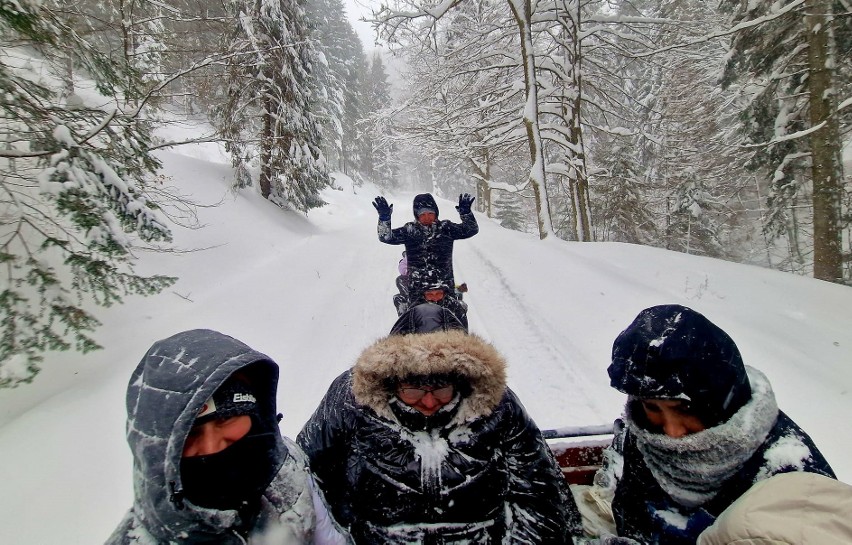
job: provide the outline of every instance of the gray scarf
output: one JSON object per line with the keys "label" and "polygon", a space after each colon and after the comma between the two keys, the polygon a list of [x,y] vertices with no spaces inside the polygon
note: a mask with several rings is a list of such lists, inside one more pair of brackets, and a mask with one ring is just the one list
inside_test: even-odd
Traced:
{"label": "gray scarf", "polygon": [[728,420],[714,427],[679,438],[672,438],[664,434],[651,432],[640,427],[635,423],[628,410],[626,416],[629,432],[637,438],[637,446],[653,476],[664,491],[673,499],[684,507],[693,508],[702,505],[713,498],[727,480],[733,476],[764,442],[776,422],[779,410],[771,387],[766,377],[756,369],[745,366],[752,389],[752,399]]}

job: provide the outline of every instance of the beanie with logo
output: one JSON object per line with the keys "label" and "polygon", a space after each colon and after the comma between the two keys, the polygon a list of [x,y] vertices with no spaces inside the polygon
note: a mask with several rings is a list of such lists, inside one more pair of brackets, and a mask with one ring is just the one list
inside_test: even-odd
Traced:
{"label": "beanie with logo", "polygon": [[254,392],[249,384],[239,376],[230,376],[206,402],[193,424],[197,426],[215,420],[221,420],[244,415],[251,416],[252,426],[248,434],[221,451],[206,455],[182,457],[180,464],[181,481],[186,499],[196,505],[214,509],[235,509],[255,511],[258,507],[262,491],[269,485],[281,464],[274,464],[277,432],[274,428],[275,424],[263,418]]}
{"label": "beanie with logo", "polygon": [[194,425],[199,425],[214,420],[222,420],[238,416],[247,415],[251,416],[253,421],[257,421],[259,416],[257,401],[250,385],[238,378],[232,376],[223,383],[207,401],[194,421]]}

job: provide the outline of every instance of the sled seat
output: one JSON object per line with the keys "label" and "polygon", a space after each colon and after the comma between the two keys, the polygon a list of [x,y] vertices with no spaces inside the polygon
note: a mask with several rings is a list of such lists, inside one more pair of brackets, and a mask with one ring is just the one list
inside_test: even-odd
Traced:
{"label": "sled seat", "polygon": [[560,428],[542,430],[542,435],[553,453],[560,467],[567,482],[572,485],[591,485],[595,474],[602,465],[603,461],[603,451],[611,444],[613,436],[613,424],[599,425],[571,426]]}
{"label": "sled seat", "polygon": [[567,482],[573,485],[591,485],[595,474],[602,464],[604,449],[610,445],[611,439],[582,440],[584,441],[548,443],[560,467]]}

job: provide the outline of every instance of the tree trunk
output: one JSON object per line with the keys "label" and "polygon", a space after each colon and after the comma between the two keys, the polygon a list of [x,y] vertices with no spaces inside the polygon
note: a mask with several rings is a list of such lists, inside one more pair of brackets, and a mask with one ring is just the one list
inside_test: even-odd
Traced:
{"label": "tree trunk", "polygon": [[805,23],[808,38],[809,88],[810,121],[812,127],[822,126],[810,134],[812,165],[814,233],[814,278],[833,282],[842,282],[841,231],[839,221],[843,172],[840,151],[840,141],[836,111],[836,99],[832,85],[832,71],[834,64],[829,59],[833,49],[830,44],[831,34],[828,25],[831,12],[831,2],[824,0],[805,0]]}
{"label": "tree trunk", "polygon": [[527,134],[530,151],[531,163],[529,182],[533,190],[537,215],[537,222],[540,239],[544,239],[553,233],[549,202],[545,180],[543,146],[540,132],[538,106],[538,90],[536,78],[535,56],[531,25],[531,5],[530,0],[509,0],[509,4],[518,27],[522,51],[525,81],[525,96],[526,100],[523,119]]}
{"label": "tree trunk", "polygon": [[272,186],[272,147],[276,145],[273,131],[274,123],[272,98],[265,92],[263,100],[264,109],[263,118],[263,125],[260,142],[260,170],[259,183],[262,196],[267,199],[270,197]]}
{"label": "tree trunk", "polygon": [[485,213],[487,217],[492,217],[492,195],[490,167],[490,155],[489,151],[486,147],[481,153],[481,165],[468,157],[468,162],[473,173],[476,185],[476,195],[478,202],[476,209]]}
{"label": "tree trunk", "polygon": [[590,216],[590,206],[588,194],[588,184],[585,153],[581,122],[582,92],[582,55],[580,33],[581,16],[579,3],[578,2],[576,19],[574,23],[575,35],[570,42],[575,46],[570,54],[575,91],[573,101],[571,105],[570,127],[571,141],[577,151],[573,164],[576,179],[570,185],[572,193],[572,205],[575,209],[575,230],[579,241],[591,241]]}

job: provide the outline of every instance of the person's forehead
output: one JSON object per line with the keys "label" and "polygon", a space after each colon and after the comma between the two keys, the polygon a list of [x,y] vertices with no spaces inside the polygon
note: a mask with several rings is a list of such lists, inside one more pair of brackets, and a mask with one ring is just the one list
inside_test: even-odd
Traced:
{"label": "person's forehead", "polygon": [[681,399],[661,398],[649,398],[640,400],[644,403],[648,403],[663,407],[671,408],[675,407],[679,407],[687,403],[686,400]]}

